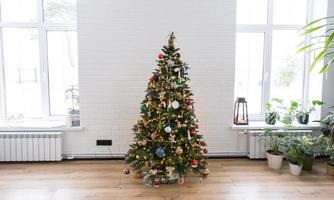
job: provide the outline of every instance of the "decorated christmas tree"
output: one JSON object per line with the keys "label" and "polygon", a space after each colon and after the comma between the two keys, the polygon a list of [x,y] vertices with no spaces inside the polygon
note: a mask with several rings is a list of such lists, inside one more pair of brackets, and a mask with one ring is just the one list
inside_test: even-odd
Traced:
{"label": "decorated christmas tree", "polygon": [[[183,184],[184,178],[191,169],[193,173],[200,176],[204,176],[209,174],[204,154],[208,152],[202,135],[199,134],[198,127],[198,121],[195,115],[193,95],[187,83],[189,81],[188,72],[189,66],[181,60],[179,49],[175,47],[175,37],[173,32],[169,38],[167,45],[163,46],[162,51],[158,56],[157,63],[158,67],[149,80],[146,95],[140,106],[141,117],[133,128],[135,137],[126,156],[126,163],[131,166],[136,173],[137,178],[143,176],[144,183],[148,185],[159,186],[160,183],[176,183]],[[129,169],[125,168],[124,172],[129,174]]]}

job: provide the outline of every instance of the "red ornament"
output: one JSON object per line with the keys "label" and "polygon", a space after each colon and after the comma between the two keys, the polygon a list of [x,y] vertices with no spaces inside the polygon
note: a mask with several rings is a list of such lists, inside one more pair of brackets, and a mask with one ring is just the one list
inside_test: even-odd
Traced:
{"label": "red ornament", "polygon": [[156,80],[156,76],[154,74],[150,79],[150,81],[155,81]]}
{"label": "red ornament", "polygon": [[159,59],[163,59],[163,54],[161,52],[158,56]]}
{"label": "red ornament", "polygon": [[182,56],[178,53],[177,53],[174,55],[178,58],[180,58]]}
{"label": "red ornament", "polygon": [[191,133],[192,136],[196,135],[196,129],[194,128],[192,128]]}
{"label": "red ornament", "polygon": [[198,162],[195,160],[194,159],[191,163],[191,165],[194,169],[195,168],[198,166]]}
{"label": "red ornament", "polygon": [[203,151],[203,153],[207,154],[208,153],[208,149],[206,148],[204,148]]}
{"label": "red ornament", "polygon": [[160,186],[160,182],[159,181],[155,181],[153,185],[155,187],[159,187]]}
{"label": "red ornament", "polygon": [[210,173],[209,169],[205,168],[205,169],[201,171],[203,175],[208,175]]}
{"label": "red ornament", "polygon": [[184,185],[184,178],[182,177],[181,176],[178,180],[178,184],[182,185],[183,183]]}

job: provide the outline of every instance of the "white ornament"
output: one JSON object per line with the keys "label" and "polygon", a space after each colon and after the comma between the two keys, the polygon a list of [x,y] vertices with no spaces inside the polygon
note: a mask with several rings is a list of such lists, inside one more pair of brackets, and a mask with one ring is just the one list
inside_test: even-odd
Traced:
{"label": "white ornament", "polygon": [[170,126],[166,126],[168,127],[165,127],[164,131],[167,133],[170,133],[172,130]]}
{"label": "white ornament", "polygon": [[167,63],[168,66],[173,66],[174,64],[175,63],[171,60],[168,60]]}
{"label": "white ornament", "polygon": [[175,100],[175,101],[172,102],[172,107],[175,109],[179,108],[179,102]]}
{"label": "white ornament", "polygon": [[180,71],[180,68],[175,68],[174,71],[176,72]]}

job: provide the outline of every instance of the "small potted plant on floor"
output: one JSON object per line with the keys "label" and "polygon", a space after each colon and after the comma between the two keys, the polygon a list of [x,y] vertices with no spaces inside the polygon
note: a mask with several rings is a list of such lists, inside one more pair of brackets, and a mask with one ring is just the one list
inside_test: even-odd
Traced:
{"label": "small potted plant on floor", "polygon": [[272,169],[279,169],[281,168],[284,154],[279,150],[280,146],[280,140],[285,136],[281,133],[277,132],[273,132],[272,129],[268,128],[269,129],[265,129],[264,133],[260,134],[261,138],[263,136],[269,136],[270,138],[270,143],[271,149],[266,152],[267,162],[268,160],[268,166]]}
{"label": "small potted plant on floor", "polygon": [[321,120],[321,122],[323,126],[322,130],[324,135],[327,139],[327,148],[326,152],[328,156],[329,155],[330,158],[327,164],[327,173],[330,175],[334,176],[334,113],[332,112],[330,112],[326,117]]}
{"label": "small potted plant on floor", "polygon": [[266,103],[265,106],[265,122],[270,125],[275,125],[276,121],[279,120],[279,116],[278,112],[274,109],[272,104],[270,103]]}
{"label": "small potted plant on floor", "polygon": [[304,153],[299,150],[298,148],[298,144],[294,144],[296,145],[295,147],[291,147],[289,151],[287,152],[286,157],[286,158],[289,162],[290,173],[293,175],[299,176],[301,173],[302,168],[304,160]]}
{"label": "small potted plant on floor", "polygon": [[315,111],[315,107],[323,105],[323,102],[318,100],[314,100],[311,102],[311,106],[306,107],[300,103],[296,111],[296,116],[298,123],[303,124],[308,124],[309,120],[309,116],[311,112]]}
{"label": "small potted plant on floor", "polygon": [[322,147],[325,146],[325,142],[326,143],[323,136],[319,137],[315,136],[307,135],[306,136],[298,137],[298,138],[300,145],[300,150],[304,155],[303,165],[302,169],[307,171],[311,171],[313,167],[313,163],[315,156],[315,150],[321,150]]}

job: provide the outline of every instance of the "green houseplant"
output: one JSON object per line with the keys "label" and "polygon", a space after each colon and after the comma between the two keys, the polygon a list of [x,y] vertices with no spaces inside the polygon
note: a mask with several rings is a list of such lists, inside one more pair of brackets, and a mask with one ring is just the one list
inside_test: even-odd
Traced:
{"label": "green houseplant", "polygon": [[299,103],[297,110],[296,108],[296,113],[295,113],[298,123],[303,124],[308,124],[309,120],[309,116],[311,112],[315,111],[315,107],[318,106],[320,106],[324,104],[322,101],[318,100],[312,100],[310,105],[308,102],[308,105],[304,105],[301,103]]}
{"label": "green houseplant", "polygon": [[286,157],[286,158],[289,162],[290,173],[293,175],[299,176],[301,173],[302,167],[304,163],[304,156],[303,152],[302,152],[297,148],[299,147],[293,147],[287,152]]}
{"label": "green houseplant", "polygon": [[313,161],[315,156],[315,152],[323,152],[326,142],[324,136],[311,136],[313,135],[295,136],[297,135],[290,133],[292,134],[287,134],[285,138],[281,141],[281,146],[285,148],[286,152],[292,151],[296,150],[299,153],[303,154],[303,162],[302,169],[307,171],[311,171],[313,166]]}
{"label": "green houseplant", "polygon": [[284,104],[284,100],[276,98],[275,98],[271,101],[276,102],[277,102],[277,108],[281,110],[280,111],[282,116],[279,117],[280,121],[286,126],[284,127],[291,127],[292,125],[292,123],[295,117],[297,106],[298,108],[298,102],[296,101],[290,101],[288,105],[285,102]]}
{"label": "green houseplant", "polygon": [[308,135],[306,136],[298,137],[298,139],[300,142],[300,150],[304,155],[304,161],[302,170],[311,171],[313,167],[313,163],[315,156],[315,152],[316,150],[320,150],[324,145],[325,141],[324,142],[324,137],[320,136],[312,136]]}
{"label": "green houseplant", "polygon": [[268,166],[272,169],[279,169],[281,168],[284,155],[284,153],[280,151],[280,146],[281,142],[280,141],[286,136],[282,133],[280,132],[274,132],[273,129],[269,128],[266,128],[262,134],[260,134],[260,138],[264,140],[266,136],[269,136],[270,138],[270,146],[271,146],[270,150],[267,150],[266,155],[268,163]]}
{"label": "green houseplant", "polygon": [[330,21],[334,20],[334,16],[330,16],[318,19],[311,22],[305,25],[301,30],[303,35],[310,39],[304,41],[299,45],[298,52],[301,53],[305,53],[312,54],[314,58],[309,67],[309,72],[311,72],[317,64],[323,61],[323,63],[318,73],[326,72],[331,65],[334,61],[334,23]]}
{"label": "green houseplant", "polygon": [[327,164],[327,173],[334,176],[334,114],[333,112],[329,112],[331,113],[328,113],[326,117],[325,117],[320,121],[323,126],[322,131],[323,131],[323,135],[327,138],[327,147],[326,151],[327,155],[329,155],[330,158]]}
{"label": "green houseplant", "polygon": [[270,125],[275,125],[276,121],[280,119],[279,117],[279,113],[274,109],[272,104],[270,103],[266,103],[265,106],[265,122]]}

